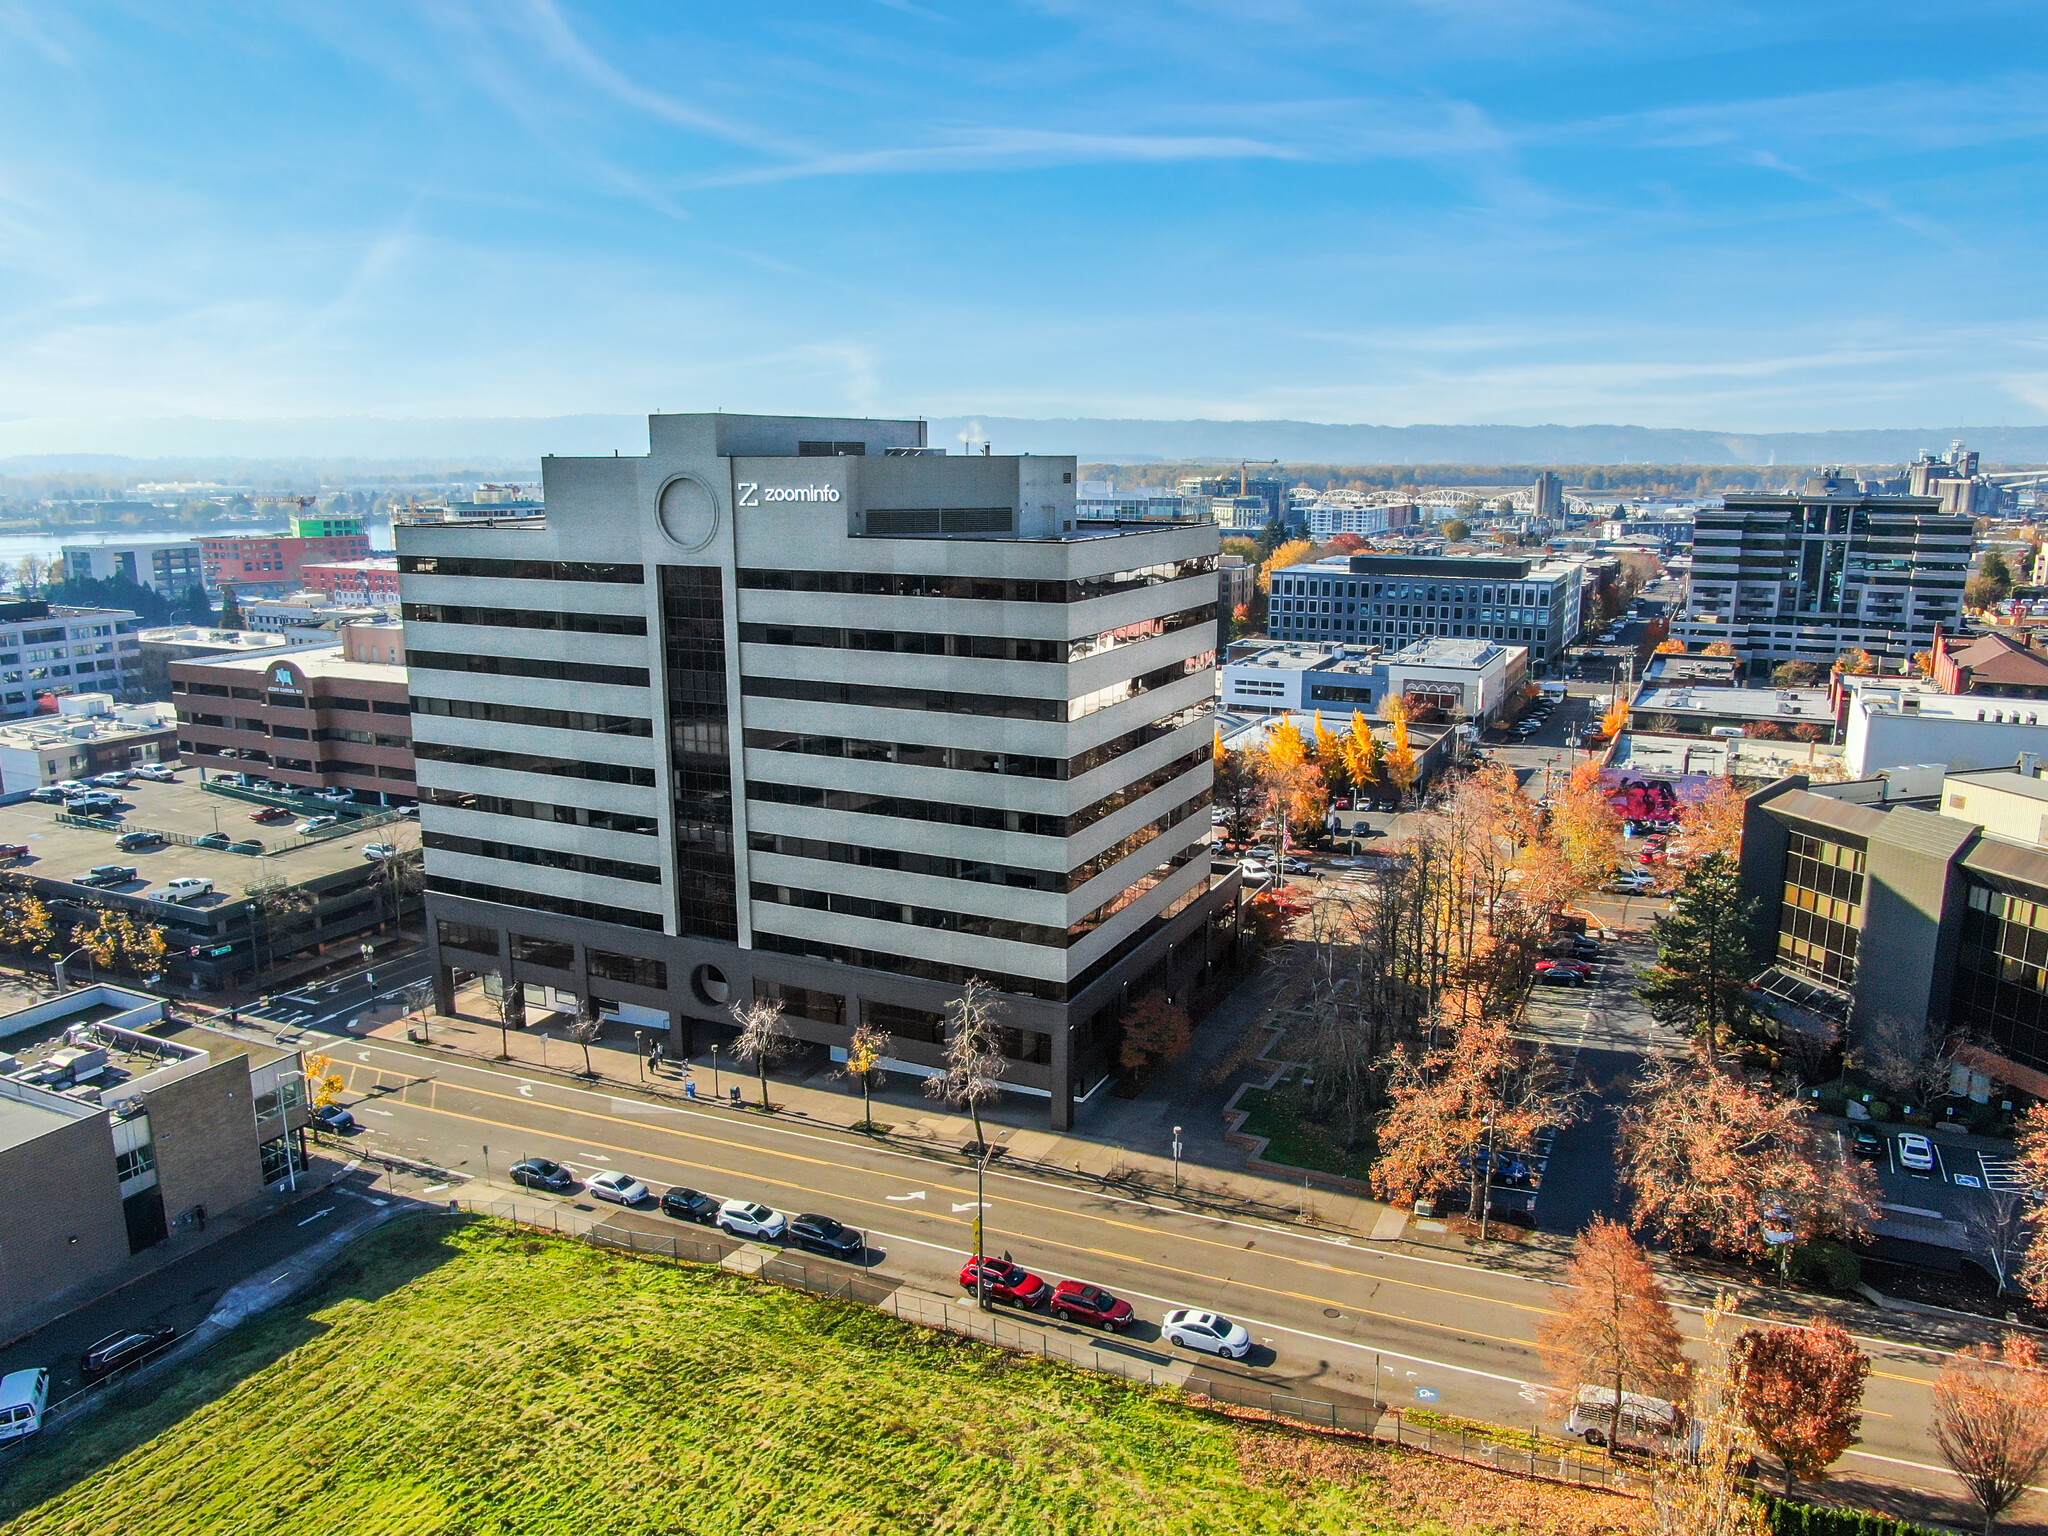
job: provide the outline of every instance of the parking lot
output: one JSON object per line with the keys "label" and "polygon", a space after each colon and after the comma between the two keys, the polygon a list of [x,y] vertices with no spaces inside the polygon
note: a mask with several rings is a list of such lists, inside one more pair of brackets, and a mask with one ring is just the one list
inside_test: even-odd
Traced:
{"label": "parking lot", "polygon": [[32,800],[0,807],[0,843],[22,845],[30,851],[11,867],[37,880],[73,885],[97,865],[133,866],[136,879],[103,887],[112,894],[163,900],[169,880],[195,878],[211,881],[215,892],[190,903],[199,909],[237,898],[252,884],[277,880],[299,883],[363,864],[363,844],[388,840],[416,843],[413,833],[394,834],[395,822],[312,842],[294,836],[290,819],[265,826],[249,819],[257,805],[202,789],[197,770],[183,770],[172,783],[135,782],[120,793],[127,806],[115,812],[97,812],[120,826],[194,837],[218,832],[234,839],[259,838],[271,851],[258,856],[170,843],[129,851],[116,847],[119,831],[69,825],[57,820],[64,807]]}

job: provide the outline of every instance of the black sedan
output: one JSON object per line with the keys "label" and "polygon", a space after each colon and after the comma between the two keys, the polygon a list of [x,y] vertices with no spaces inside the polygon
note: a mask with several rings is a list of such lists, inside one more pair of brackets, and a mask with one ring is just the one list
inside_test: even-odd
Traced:
{"label": "black sedan", "polygon": [[81,1364],[81,1374],[86,1381],[98,1380],[122,1368],[147,1358],[169,1345],[178,1335],[170,1326],[150,1329],[119,1332],[104,1337],[87,1350]]}
{"label": "black sedan", "polygon": [[557,1192],[568,1190],[575,1182],[573,1174],[561,1164],[542,1158],[529,1158],[514,1164],[510,1171],[510,1176],[515,1184]]}
{"label": "black sedan", "polygon": [[319,1105],[313,1110],[311,1118],[313,1125],[318,1129],[336,1134],[345,1134],[357,1129],[357,1122],[349,1110],[338,1104]]}
{"label": "black sedan", "polygon": [[790,1241],[801,1248],[835,1258],[858,1262],[865,1256],[865,1246],[862,1234],[847,1227],[832,1217],[816,1214],[800,1214],[790,1222],[788,1234]]}
{"label": "black sedan", "polygon": [[720,1201],[713,1197],[686,1187],[672,1187],[661,1196],[660,1207],[663,1213],[676,1218],[708,1225],[716,1224],[720,1208]]}

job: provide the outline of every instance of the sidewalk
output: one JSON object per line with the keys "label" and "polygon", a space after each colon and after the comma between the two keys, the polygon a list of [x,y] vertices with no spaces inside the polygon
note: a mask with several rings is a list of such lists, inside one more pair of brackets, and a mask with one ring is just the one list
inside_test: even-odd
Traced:
{"label": "sidewalk", "polygon": [[[1400,1236],[1406,1223],[1398,1209],[1356,1195],[1313,1188],[1243,1170],[1244,1153],[1225,1141],[1220,1107],[1228,1086],[1211,1080],[1251,1013],[1261,1012],[1281,977],[1272,972],[1236,990],[1197,1031],[1197,1046],[1136,1100],[1114,1099],[1105,1085],[1084,1129],[1062,1134],[1043,1129],[1043,1101],[1016,1094],[983,1109],[982,1121],[1000,1164],[1105,1186],[1148,1201],[1216,1209],[1385,1240]],[[425,1052],[493,1061],[673,1104],[689,1104],[691,1087],[706,1113],[760,1113],[759,1076],[720,1057],[715,1073],[708,1049],[686,1064],[668,1060],[651,1071],[633,1042],[603,1039],[589,1046],[590,1077],[584,1075],[584,1048],[562,1037],[565,1020],[507,1032],[475,1015],[427,1017]],[[898,1075],[873,1095],[875,1120],[887,1127],[887,1144],[970,1161],[973,1121],[919,1094],[915,1081]],[[831,1079],[831,1062],[815,1061],[799,1076],[770,1071],[769,1090],[775,1113],[849,1131],[863,1118],[862,1097],[852,1085]],[[422,1020],[386,1009],[364,1015],[356,1037],[404,1042]],[[1177,1189],[1172,1145],[1175,1119],[1183,1130]],[[728,1107],[736,1085],[746,1109]]]}

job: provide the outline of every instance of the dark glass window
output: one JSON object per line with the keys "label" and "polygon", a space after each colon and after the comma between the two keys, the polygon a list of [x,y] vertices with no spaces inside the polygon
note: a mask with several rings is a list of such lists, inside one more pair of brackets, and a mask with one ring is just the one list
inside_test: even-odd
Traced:
{"label": "dark glass window", "polygon": [[755,985],[756,998],[765,1001],[780,1000],[786,1015],[837,1026],[843,1025],[845,1005],[843,996],[825,991],[772,981],[759,981]]}
{"label": "dark glass window", "polygon": [[2048,902],[1972,884],[1968,891],[1958,954],[1956,990],[1951,1002],[1950,1027],[1988,1037],[2002,1053],[2029,1066],[2048,1069],[2048,947]]}
{"label": "dark glass window", "polygon": [[512,676],[646,688],[649,684],[649,672],[643,668],[467,653],[446,653],[416,650],[408,652],[407,663],[412,671],[432,670],[501,676]]}
{"label": "dark glass window", "polygon": [[562,970],[574,969],[574,944],[513,933],[511,937],[512,956],[514,960]]}
{"label": "dark glass window", "polygon": [[595,781],[650,786],[655,783],[654,770],[645,767],[570,759],[433,742],[414,742],[414,756],[420,760],[586,779]]}
{"label": "dark glass window", "polygon": [[661,931],[662,919],[655,914],[611,907],[605,904],[556,897],[430,874],[425,878],[425,888],[430,892],[499,905],[518,907],[605,923]]}
{"label": "dark glass window", "polygon": [[931,1044],[943,1044],[945,1037],[945,1019],[943,1013],[919,1009],[881,1001],[863,1000],[862,1011],[864,1021],[899,1039]]}
{"label": "dark glass window", "polygon": [[423,846],[429,849],[564,870],[576,873],[655,884],[660,882],[660,870],[655,866],[522,844],[511,844],[429,830],[423,834]]}
{"label": "dark glass window", "polygon": [[399,571],[403,573],[510,578],[520,580],[586,581],[643,585],[644,573],[640,565],[561,561],[502,559],[415,555],[400,555]]}
{"label": "dark glass window", "polygon": [[652,736],[652,721],[643,718],[466,700],[451,700],[416,696],[411,701],[414,714],[617,735]]}
{"label": "dark glass window", "polygon": [[665,685],[668,699],[677,869],[678,932],[731,942],[737,940],[737,881],[733,847],[731,751],[726,682],[726,642],[720,570],[715,567],[660,567]]}
{"label": "dark glass window", "polygon": [[498,932],[489,928],[442,919],[437,922],[438,939],[441,945],[494,955],[499,952]]}
{"label": "dark glass window", "polygon": [[402,603],[401,617],[409,622],[498,627],[513,627],[564,632],[622,635],[646,635],[645,618],[635,615],[596,614],[540,610],[517,610],[458,605]]}
{"label": "dark glass window", "polygon": [[1863,915],[1864,853],[1860,849],[1794,832],[1788,842],[1777,941],[1777,961],[1784,968],[1842,990],[1854,983]]}
{"label": "dark glass window", "polygon": [[588,970],[592,976],[654,990],[665,990],[667,986],[667,969],[664,961],[619,954],[593,949],[586,956]]}
{"label": "dark glass window", "polygon": [[655,817],[576,806],[557,805],[467,791],[448,790],[429,787],[422,790],[421,797],[427,803],[445,807],[644,835],[653,835],[659,830]]}

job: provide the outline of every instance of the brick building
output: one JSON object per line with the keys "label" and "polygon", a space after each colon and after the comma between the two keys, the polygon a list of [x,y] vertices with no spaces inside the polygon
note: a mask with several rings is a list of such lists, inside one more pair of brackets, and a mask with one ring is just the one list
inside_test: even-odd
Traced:
{"label": "brick building", "polygon": [[373,803],[411,803],[415,797],[410,700],[401,625],[360,624],[343,627],[337,645],[299,650],[275,659],[258,656],[171,663],[171,689],[179,720],[179,751],[186,761],[215,773],[247,773],[303,789],[342,787]]}
{"label": "brick building", "polygon": [[367,559],[371,554],[370,542],[359,521],[332,519],[294,519],[292,533],[201,537],[198,541],[205,587],[214,593],[231,584],[243,595],[281,595],[305,589],[304,566]]}
{"label": "brick building", "polygon": [[308,564],[302,567],[305,589],[321,593],[339,603],[396,609],[399,603],[398,563],[395,556],[380,556],[354,561]]}

